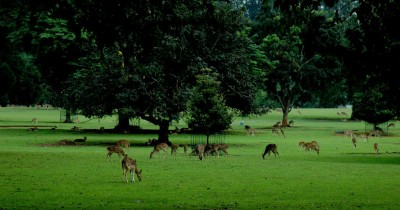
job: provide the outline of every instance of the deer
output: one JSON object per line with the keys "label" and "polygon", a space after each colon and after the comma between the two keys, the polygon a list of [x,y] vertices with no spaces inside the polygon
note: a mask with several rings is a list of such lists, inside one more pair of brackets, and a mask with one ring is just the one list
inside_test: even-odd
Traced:
{"label": "deer", "polygon": [[395,123],[389,123],[387,127],[387,128],[391,127],[395,127]]}
{"label": "deer", "polygon": [[267,153],[268,155],[268,159],[270,159],[270,154],[271,152],[274,153],[275,157],[278,155],[279,157],[279,154],[277,150],[277,145],[275,144],[268,144],[265,148],[265,150],[263,154],[262,155],[262,156],[264,160]]}
{"label": "deer", "polygon": [[124,154],[124,158],[121,162],[123,173],[126,183],[128,183],[128,179],[127,177],[128,171],[130,172],[132,179],[131,177],[131,182],[135,182],[134,176],[134,172],[136,174],[139,181],[143,180],[142,179],[142,170],[139,171],[137,166],[136,159],[129,158],[127,154]]}
{"label": "deer", "polygon": [[37,118],[33,118],[31,121],[32,126],[33,125],[36,125],[38,123],[38,119]]}
{"label": "deer", "polygon": [[152,158],[155,153],[159,153],[161,149],[162,150],[164,151],[164,158],[166,157],[166,153],[168,148],[168,144],[164,143],[160,143],[156,145],[156,147],[155,145],[153,150],[150,154],[150,158]]}
{"label": "deer", "polygon": [[110,160],[111,159],[111,155],[114,153],[118,154],[118,156],[122,155],[120,154],[125,155],[125,153],[121,147],[116,145],[111,145],[107,147],[108,154],[107,155],[107,160]]}
{"label": "deer", "polygon": [[299,149],[304,149],[305,145],[305,142],[304,141],[300,141],[298,144],[298,146],[301,148]]}
{"label": "deer", "polygon": [[352,139],[350,140],[352,140],[353,148],[356,148],[356,135],[352,135]]}
{"label": "deer", "polygon": [[128,140],[119,140],[115,142],[115,145],[122,147],[122,146],[126,148],[127,149],[129,149],[130,143],[130,141]]}
{"label": "deer", "polygon": [[205,144],[198,144],[197,146],[196,144],[195,151],[195,152],[198,156],[201,161],[204,159],[204,154],[206,146]]}
{"label": "deer", "polygon": [[254,136],[255,134],[255,129],[250,127],[249,125],[245,125],[245,129],[248,136],[251,136],[249,135]]}
{"label": "deer", "polygon": [[171,147],[171,156],[174,155],[178,154],[177,153],[177,151],[180,146],[179,144],[172,144]]}
{"label": "deer", "polygon": [[378,143],[374,143],[374,148],[375,154],[378,154],[379,150],[378,145]]}
{"label": "deer", "polygon": [[86,136],[82,139],[75,139],[74,142],[86,142],[87,138]]}
{"label": "deer", "polygon": [[229,156],[228,155],[227,149],[229,148],[227,144],[221,143],[223,144],[216,144],[206,145],[205,152],[204,152],[206,156],[211,155],[209,154],[213,152],[216,153],[218,158],[219,158],[219,152],[217,151],[222,150],[224,152],[225,156]]}
{"label": "deer", "polygon": [[345,130],[344,133],[344,138],[347,138],[348,136],[352,137],[353,134],[354,136],[354,132],[351,130]]}
{"label": "deer", "polygon": [[367,142],[368,140],[368,134],[361,134],[359,135],[360,139],[362,139],[363,142]]}
{"label": "deer", "polygon": [[186,144],[183,145],[184,151],[184,155],[187,156],[188,145]]}
{"label": "deer", "polygon": [[312,142],[308,142],[304,143],[304,148],[306,153],[307,152],[313,150],[317,152],[317,153],[319,156],[320,148],[317,142],[315,141],[310,141]]}
{"label": "deer", "polygon": [[381,133],[383,133],[379,130],[376,129],[374,130],[369,131],[368,136],[369,137],[381,137]]}

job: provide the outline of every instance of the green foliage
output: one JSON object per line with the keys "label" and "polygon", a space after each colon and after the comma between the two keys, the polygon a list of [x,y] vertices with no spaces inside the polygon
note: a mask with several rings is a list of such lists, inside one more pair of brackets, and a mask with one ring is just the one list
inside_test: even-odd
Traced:
{"label": "green foliage", "polygon": [[376,125],[387,122],[393,119],[397,116],[397,109],[396,105],[391,104],[388,97],[391,95],[391,91],[387,89],[387,86],[383,85],[376,85],[378,86],[368,87],[362,92],[355,94],[353,102],[353,117],[367,122],[372,124],[376,126]]}
{"label": "green foliage", "polygon": [[216,81],[217,75],[210,70],[212,69],[202,69],[202,73],[196,76],[197,81],[193,91],[192,96],[189,102],[188,109],[189,114],[188,118],[188,124],[195,132],[202,133],[208,136],[215,133],[220,132],[228,128],[232,122],[232,115],[229,113],[228,108],[225,104],[225,100],[219,90],[219,81]]}

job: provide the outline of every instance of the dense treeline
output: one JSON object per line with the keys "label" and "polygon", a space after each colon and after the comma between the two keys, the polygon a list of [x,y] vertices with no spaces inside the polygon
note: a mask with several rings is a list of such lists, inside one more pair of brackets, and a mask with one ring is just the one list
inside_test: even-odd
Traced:
{"label": "dense treeline", "polygon": [[[48,103],[71,110],[79,110],[88,117],[101,117],[113,114],[119,114],[119,129],[129,129],[129,119],[142,118],[160,126],[160,138],[166,140],[169,122],[187,116],[187,121],[198,125],[202,132],[209,133],[216,129],[212,126],[200,126],[197,122],[224,117],[222,121],[216,121],[216,126],[221,127],[221,122],[229,123],[232,110],[242,114],[261,113],[277,107],[283,110],[282,124],[287,125],[289,111],[294,107],[333,107],[346,104],[353,104],[353,117],[377,124],[388,121],[399,115],[399,85],[395,78],[400,52],[399,41],[400,35],[395,25],[400,15],[400,3],[393,0],[374,1],[370,0],[319,0],[315,1],[253,0],[218,1],[214,0],[166,1],[117,1],[98,0],[38,2],[37,1],[0,1],[0,40],[2,48],[0,52],[0,105],[21,104],[27,105]],[[209,78],[213,85],[208,86],[198,82],[197,77]],[[209,103],[201,103],[200,97],[193,97],[194,93],[207,97]],[[211,110],[207,117],[195,110]],[[212,107],[219,107],[220,114]]]}

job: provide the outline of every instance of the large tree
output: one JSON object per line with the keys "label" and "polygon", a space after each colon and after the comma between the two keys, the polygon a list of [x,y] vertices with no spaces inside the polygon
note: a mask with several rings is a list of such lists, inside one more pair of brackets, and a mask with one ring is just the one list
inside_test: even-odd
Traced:
{"label": "large tree", "polygon": [[[127,117],[139,117],[159,126],[159,139],[167,142],[169,123],[173,120],[178,119],[181,112],[186,110],[187,102],[190,97],[192,88],[195,84],[195,77],[201,69],[206,67],[219,74],[218,81],[221,81],[221,91],[228,105],[250,113],[255,93],[257,77],[249,64],[251,60],[251,42],[248,37],[240,33],[244,26],[243,14],[222,1],[201,0],[195,1],[105,1],[80,1],[77,5],[77,15],[84,28],[89,31],[94,39],[95,62],[82,63],[83,68],[75,74],[74,84],[79,85],[66,91],[85,115],[99,117],[112,114],[114,110],[123,110]],[[96,97],[99,93],[103,97]],[[96,87],[101,89],[93,91]],[[84,83],[78,81],[89,81]]]}

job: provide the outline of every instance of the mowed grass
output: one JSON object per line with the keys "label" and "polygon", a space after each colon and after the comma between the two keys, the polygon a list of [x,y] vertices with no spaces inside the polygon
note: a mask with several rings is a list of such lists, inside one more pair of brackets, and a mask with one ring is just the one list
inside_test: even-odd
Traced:
{"label": "mowed grass", "polygon": [[[208,157],[202,162],[196,157],[184,156],[182,147],[178,151],[178,156],[171,156],[169,151],[164,159],[161,153],[152,159],[148,158],[153,147],[143,146],[147,139],[156,138],[156,134],[103,134],[96,132],[101,126],[110,129],[115,126],[117,120],[113,117],[89,120],[79,115],[81,124],[68,124],[60,123],[60,110],[41,110],[25,108],[0,108],[0,150],[0,209],[399,209],[400,177],[400,132],[397,127],[389,128],[388,135],[380,138],[372,138],[367,142],[357,142],[357,148],[353,148],[350,139],[335,132],[349,129],[363,132],[369,127],[363,122],[344,120],[335,113],[345,111],[350,115],[351,109],[301,109],[301,115],[295,110],[289,115],[294,121],[294,127],[284,129],[286,138],[271,133],[271,126],[282,117],[280,113],[273,112],[263,116],[244,118],[245,123],[257,129],[256,136],[247,136],[240,122],[243,118],[236,118],[230,130],[226,132],[225,141],[230,147],[228,157]],[[143,170],[143,181],[127,184],[123,179],[121,165],[122,157],[113,154],[109,162],[106,158],[106,146],[119,139],[129,139],[133,145],[125,152],[137,160],[138,167]],[[317,140],[322,150],[319,156],[314,152],[306,153],[298,147],[298,141]],[[261,155],[267,143],[276,143],[281,156],[263,160]],[[55,143],[63,139],[73,140],[87,135],[87,143],[77,146],[60,146]],[[169,135],[172,143],[191,144],[191,135]],[[34,132],[27,131],[33,117],[38,117],[40,129]],[[158,129],[146,121],[141,121],[139,126],[149,129]],[[375,142],[379,143],[380,153],[375,156],[373,146]],[[75,125],[83,129],[79,131],[69,130]],[[181,122],[172,126],[184,127],[185,123]],[[56,124],[57,130],[51,130]]]}

